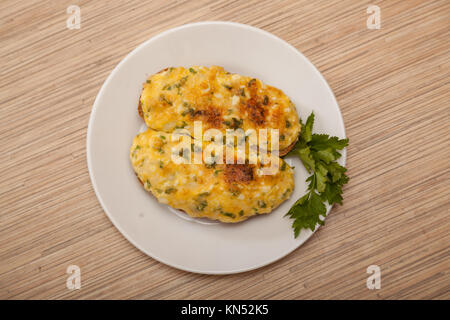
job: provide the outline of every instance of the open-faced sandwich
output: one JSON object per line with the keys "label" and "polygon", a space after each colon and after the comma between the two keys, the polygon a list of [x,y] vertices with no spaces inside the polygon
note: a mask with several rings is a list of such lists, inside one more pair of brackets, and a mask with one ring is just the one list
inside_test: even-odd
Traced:
{"label": "open-faced sandwich", "polygon": [[284,155],[292,149],[298,139],[301,128],[296,108],[289,98],[279,89],[266,85],[257,79],[226,72],[223,68],[214,66],[208,68],[200,66],[167,68],[149,77],[143,87],[138,106],[139,113],[148,126],[148,131],[136,135],[130,150],[131,163],[136,174],[146,190],[150,192],[161,202],[181,210],[194,217],[204,217],[225,222],[239,222],[253,215],[269,213],[290,196],[294,188],[293,170],[280,157],[270,157],[270,149],[266,149],[271,160],[277,162],[276,170],[270,174],[263,174],[262,170],[269,165],[263,158],[258,157],[256,161],[249,161],[249,146],[243,153],[243,159],[239,164],[235,155],[235,163],[226,163],[224,152],[222,161],[209,162],[195,163],[191,161],[196,153],[201,153],[211,142],[192,143],[183,155],[188,161],[181,163],[175,163],[172,158],[178,140],[173,138],[174,132],[182,128],[187,136],[194,137],[195,122],[201,121],[203,130],[216,129],[215,133],[225,135],[231,131],[241,129],[245,133],[242,140],[231,145],[227,142],[226,148],[238,148],[239,143],[248,143],[248,131],[264,129],[278,129],[277,136],[267,135],[268,145],[272,145],[272,139],[277,139],[279,155]]}

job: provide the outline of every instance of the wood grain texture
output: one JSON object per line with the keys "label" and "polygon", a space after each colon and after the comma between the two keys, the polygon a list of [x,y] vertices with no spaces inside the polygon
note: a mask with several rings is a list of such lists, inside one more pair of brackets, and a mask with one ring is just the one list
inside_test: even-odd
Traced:
{"label": "wood grain texture", "polygon": [[[175,299],[331,299],[450,299],[449,142],[450,1],[328,1],[206,1],[0,1],[0,296],[4,299]],[[345,188],[345,204],[333,209],[326,222],[309,241],[282,260],[255,271],[227,276],[198,275],[176,270],[149,258],[134,247],[115,229],[100,207],[91,185],[86,164],[86,134],[88,121],[94,99],[106,77],[120,60],[140,43],[166,29],[186,23],[206,20],[227,20],[249,24],[266,30],[288,41],[308,57],[324,75],[336,95],[343,114],[350,143],[347,163],[351,180]],[[71,291],[66,288],[66,267],[71,264],[81,266],[82,290]],[[66,9],[71,3],[81,6],[81,30],[66,29]],[[368,290],[366,268],[373,264],[380,265],[382,274],[381,290]],[[368,30],[366,8],[370,3],[381,7],[381,30]]]}

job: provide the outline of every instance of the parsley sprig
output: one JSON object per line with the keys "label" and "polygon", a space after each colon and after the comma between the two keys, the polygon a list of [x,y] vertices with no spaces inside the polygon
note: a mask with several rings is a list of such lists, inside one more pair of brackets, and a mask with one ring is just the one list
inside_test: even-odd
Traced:
{"label": "parsley sprig", "polygon": [[294,155],[299,157],[307,171],[312,174],[307,178],[308,186],[308,191],[305,195],[298,199],[286,215],[294,220],[292,224],[295,237],[299,235],[301,230],[309,228],[313,231],[317,224],[323,225],[324,221],[321,216],[326,217],[326,210],[325,201],[332,205],[336,203],[342,204],[342,186],[348,182],[349,178],[345,173],[347,169],[336,162],[341,156],[340,151],[348,145],[348,139],[343,139],[325,134],[313,134],[312,130],[314,122],[314,113],[311,113],[304,125],[300,118],[301,130],[299,138],[293,149],[289,152],[287,156]]}

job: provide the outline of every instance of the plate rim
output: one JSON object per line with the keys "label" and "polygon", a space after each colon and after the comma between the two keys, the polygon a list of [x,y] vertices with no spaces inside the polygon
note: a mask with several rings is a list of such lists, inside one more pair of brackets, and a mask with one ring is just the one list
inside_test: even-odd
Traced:
{"label": "plate rim", "polygon": [[[104,212],[117,230],[135,247],[146,255],[165,265],[184,271],[198,274],[223,275],[241,273],[255,270],[266,266],[282,259],[297,249],[308,241],[311,237],[320,227],[319,225],[306,237],[304,241],[283,253],[268,261],[248,268],[242,268],[229,271],[212,270],[208,271],[194,269],[168,261],[149,252],[135,241],[128,234],[113,217],[108,210],[101,196],[93,173],[91,147],[93,124],[96,116],[100,98],[114,76],[125,62],[130,59],[139,51],[150,43],[171,33],[191,27],[206,25],[221,25],[230,26],[247,29],[264,35],[280,43],[288,49],[292,51],[311,67],[324,85],[338,109],[338,118],[343,130],[343,138],[346,138],[345,124],[343,118],[342,113],[334,93],[323,75],[305,55],[292,45],[286,41],[265,30],[249,25],[241,23],[228,21],[202,21],[184,24],[168,29],[153,36],[140,44],[125,56],[114,68],[109,74],[97,94],[91,110],[88,125],[86,139],[86,156],[89,175],[95,194]],[[345,167],[346,161],[346,147],[342,153],[342,162]],[[327,213],[331,212],[334,206],[331,206]]]}

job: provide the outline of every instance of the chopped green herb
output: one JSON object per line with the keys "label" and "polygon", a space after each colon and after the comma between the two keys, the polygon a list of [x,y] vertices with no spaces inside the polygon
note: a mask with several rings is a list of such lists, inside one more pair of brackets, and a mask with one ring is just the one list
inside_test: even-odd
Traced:
{"label": "chopped green herb", "polygon": [[236,217],[233,213],[225,212],[221,212],[222,215],[229,217],[234,219]]}
{"label": "chopped green herb", "polygon": [[233,129],[236,129],[241,127],[243,123],[243,119],[238,119],[234,117],[233,117],[231,121],[227,120],[223,121],[223,125],[224,124],[229,127]]}
{"label": "chopped green herb", "polygon": [[189,70],[192,74],[196,74],[198,72],[193,69],[194,68],[189,68]]}
{"label": "chopped green herb", "polygon": [[147,179],[145,183],[145,187],[146,189],[150,189],[151,185],[150,181]]}
{"label": "chopped green herb", "polygon": [[286,162],[283,161],[283,165],[282,163],[280,170],[281,168],[281,171],[285,171],[286,167]]}
{"label": "chopped green herb", "polygon": [[134,158],[136,154],[136,153],[140,148],[141,150],[141,146],[139,145],[137,145],[133,151],[132,155],[133,155]]}
{"label": "chopped green herb", "polygon": [[188,107],[188,109],[183,111],[181,114],[182,116],[186,116],[188,114],[192,116],[195,114],[195,109],[191,108],[193,107]]}
{"label": "chopped green herb", "polygon": [[161,94],[160,96],[160,100],[172,106],[174,104],[166,98],[165,95]]}
{"label": "chopped green herb", "polygon": [[208,204],[209,203],[205,200],[202,200],[198,201],[196,205],[196,209],[199,211],[203,211],[204,209]]}
{"label": "chopped green herb", "polygon": [[291,124],[287,119],[285,122],[285,127],[288,128],[292,125]]}
{"label": "chopped green herb", "polygon": [[185,84],[188,78],[188,76],[184,76],[186,77],[182,77],[179,81],[179,82],[174,85],[177,88],[179,88]]}
{"label": "chopped green herb", "polygon": [[232,119],[232,123],[230,127],[234,129],[240,128],[243,124],[243,119],[238,119],[233,117]]}
{"label": "chopped green herb", "polygon": [[170,187],[166,189],[165,192],[167,194],[173,193],[177,191],[177,189],[173,187]]}
{"label": "chopped green herb", "polygon": [[261,208],[266,208],[267,206],[265,202],[261,200],[258,200],[258,206]]}
{"label": "chopped green herb", "polygon": [[240,210],[239,215],[240,216],[242,217],[244,215],[244,211],[242,210]]}
{"label": "chopped green herb", "polygon": [[224,87],[229,90],[232,90],[234,88],[232,86],[224,84],[222,84],[223,86]]}
{"label": "chopped green herb", "polygon": [[179,129],[185,128],[188,124],[183,120],[181,124],[177,125],[176,128]]}
{"label": "chopped green herb", "polygon": [[243,97],[245,97],[245,92],[244,88],[240,88],[239,90],[239,94]]}
{"label": "chopped green herb", "polygon": [[149,84],[151,83],[151,80],[146,80],[146,83]]}
{"label": "chopped green herb", "polygon": [[229,191],[231,192],[232,196],[233,196],[235,197],[240,195],[241,191],[237,189],[230,189]]}
{"label": "chopped green herb", "polygon": [[208,164],[209,163],[205,163],[205,167],[209,169],[214,168],[216,167],[216,163],[215,162]]}

